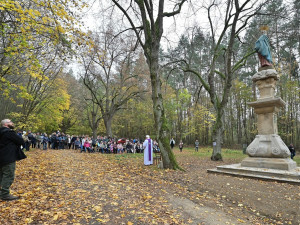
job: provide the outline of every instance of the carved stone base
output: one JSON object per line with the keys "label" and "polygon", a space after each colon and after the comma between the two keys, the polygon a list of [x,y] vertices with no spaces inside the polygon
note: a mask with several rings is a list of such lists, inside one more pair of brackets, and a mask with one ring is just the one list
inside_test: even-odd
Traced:
{"label": "carved stone base", "polygon": [[256,137],[248,147],[247,146],[246,153],[251,157],[274,158],[287,158],[290,156],[290,152],[288,148],[282,140],[280,136],[275,134],[271,134],[269,135],[257,135]]}
{"label": "carved stone base", "polygon": [[262,70],[258,72],[254,75],[253,75],[252,79],[255,83],[257,80],[261,80],[269,78],[275,78],[273,79],[277,80],[279,79],[279,75],[277,73],[275,69],[265,69],[267,70]]}
{"label": "carved stone base", "polygon": [[289,171],[293,170],[297,168],[297,163],[291,159],[289,158],[264,158],[252,157],[248,157],[241,162],[241,166],[243,167],[260,168],[274,169],[281,170],[285,170]]}
{"label": "carved stone base", "polygon": [[212,169],[208,169],[207,172],[226,175],[245,177],[249,178],[267,180],[271,181],[284,182],[295,184],[300,184],[300,167],[298,167],[293,170],[280,170],[274,169],[260,168],[248,167],[244,167],[239,163],[240,164],[225,165],[217,166],[217,168]]}

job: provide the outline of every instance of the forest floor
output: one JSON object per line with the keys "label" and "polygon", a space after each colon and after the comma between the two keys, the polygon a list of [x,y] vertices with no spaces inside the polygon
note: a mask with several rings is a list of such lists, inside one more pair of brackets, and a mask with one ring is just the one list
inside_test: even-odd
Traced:
{"label": "forest floor", "polygon": [[21,196],[19,200],[8,202],[0,201],[0,224],[4,225],[15,224],[106,224],[207,224],[300,224],[300,186],[283,183],[219,175],[207,173],[207,169],[214,168],[218,165],[229,164],[240,162],[245,156],[238,151],[223,151],[224,162],[212,162],[209,158],[211,148],[201,148],[197,154],[191,149],[184,149],[183,153],[173,149],[178,162],[186,171],[161,170],[154,166],[143,166],[143,154],[104,155],[97,153],[80,153],[73,150],[32,150],[26,153],[28,158],[17,163],[16,179],[12,187],[12,194]]}

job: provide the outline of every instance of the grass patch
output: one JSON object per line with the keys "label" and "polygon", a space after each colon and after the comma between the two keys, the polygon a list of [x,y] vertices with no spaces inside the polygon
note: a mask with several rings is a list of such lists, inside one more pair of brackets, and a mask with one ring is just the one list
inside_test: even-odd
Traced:
{"label": "grass patch", "polygon": [[242,153],[244,152],[241,150],[224,149],[223,148],[222,154],[223,158],[234,159],[239,159],[241,160],[247,157],[249,156],[247,155]]}
{"label": "grass patch", "polygon": [[143,158],[143,154],[139,153],[134,154],[130,153],[126,154],[128,153],[123,153],[125,154],[105,154],[108,158],[112,158],[119,161],[134,159],[136,159],[139,158],[137,159]]}
{"label": "grass patch", "polygon": [[[178,157],[182,157],[190,155],[201,158],[201,157],[206,158],[210,158],[212,154],[213,149],[210,147],[203,147],[199,148],[198,152],[195,152],[195,149],[192,147],[185,147],[181,153],[179,150],[179,148],[174,148],[173,150],[175,153],[177,158]],[[241,150],[222,148],[222,155],[223,159],[237,159],[242,160],[248,156],[247,154],[243,154],[243,151]],[[300,166],[300,154],[298,155],[296,155],[293,160],[296,161],[297,165]]]}
{"label": "grass patch", "polygon": [[300,166],[300,156],[295,156],[293,160],[296,161],[298,166]]}
{"label": "grass patch", "polygon": [[[212,154],[213,149],[209,147],[202,147],[198,149],[198,152],[196,152],[194,148],[190,147],[187,147],[183,149],[183,152],[180,152],[178,148],[174,148],[175,153],[178,153],[175,155],[180,155],[184,156],[188,155],[192,155],[196,157],[203,157],[210,158]],[[222,156],[223,158],[236,159],[242,159],[248,156],[242,153],[244,152],[241,150],[235,150],[223,148],[222,151]]]}

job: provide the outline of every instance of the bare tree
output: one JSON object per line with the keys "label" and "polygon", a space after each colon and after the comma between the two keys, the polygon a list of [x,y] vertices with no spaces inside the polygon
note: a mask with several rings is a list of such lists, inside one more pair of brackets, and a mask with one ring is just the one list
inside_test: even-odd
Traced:
{"label": "bare tree", "polygon": [[93,102],[97,104],[100,108],[100,110],[106,129],[107,136],[113,136],[111,126],[112,120],[116,112],[120,110],[125,106],[127,101],[132,98],[138,97],[142,91],[137,82],[136,76],[130,72],[130,67],[133,47],[130,40],[126,43],[121,37],[115,38],[112,30],[107,31],[99,34],[99,37],[95,38],[93,47],[90,52],[86,54],[82,57],[82,61],[85,73],[82,76],[84,85],[87,87],[91,94]]}
{"label": "bare tree", "polygon": [[160,44],[163,32],[163,20],[167,17],[172,17],[180,13],[183,5],[187,0],[180,0],[174,1],[173,10],[170,12],[165,12],[165,1],[161,0],[154,2],[151,0],[138,0],[127,2],[126,1],[122,2],[117,0],[112,0],[113,4],[118,7],[130,23],[132,29],[136,35],[137,39],[143,50],[149,67],[152,89],[152,95],[154,116],[156,132],[156,138],[161,149],[163,161],[163,168],[178,169],[180,168],[169,145],[169,142],[167,136],[168,129],[165,114],[161,89],[161,75],[159,71],[160,68],[159,63],[159,56]]}

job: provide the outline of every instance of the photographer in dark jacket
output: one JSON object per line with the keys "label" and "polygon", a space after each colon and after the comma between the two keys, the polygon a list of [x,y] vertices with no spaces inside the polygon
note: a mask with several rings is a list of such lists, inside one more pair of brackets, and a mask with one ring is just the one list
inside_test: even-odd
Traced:
{"label": "photographer in dark jacket", "polygon": [[1,186],[0,193],[0,198],[6,201],[18,199],[19,197],[11,195],[9,189],[12,184],[14,180],[15,175],[16,161],[26,158],[26,156],[23,152],[20,147],[22,144],[24,147],[24,142],[23,138],[18,135],[14,130],[14,125],[12,121],[8,119],[1,120],[0,137],[0,188]]}

